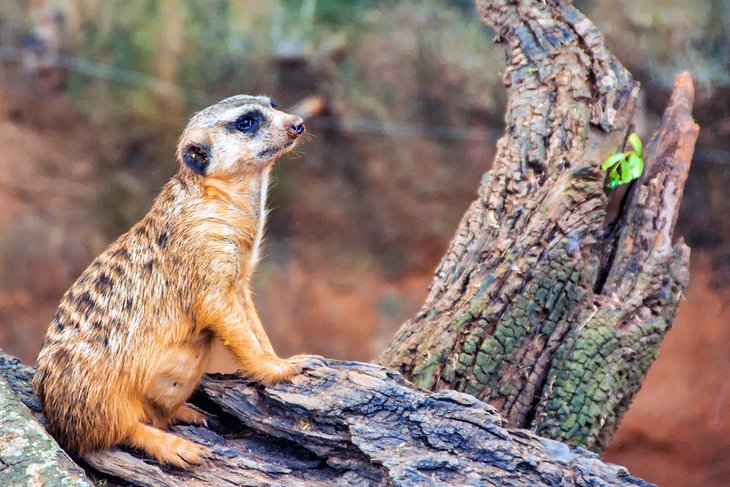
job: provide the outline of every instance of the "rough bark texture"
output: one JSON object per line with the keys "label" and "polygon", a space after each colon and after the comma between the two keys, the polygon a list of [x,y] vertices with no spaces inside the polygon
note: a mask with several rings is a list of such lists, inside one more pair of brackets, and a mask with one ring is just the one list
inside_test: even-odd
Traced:
{"label": "rough bark texture", "polygon": [[17,360],[7,361],[0,351],[0,364],[4,372],[0,376],[0,486],[84,486],[91,485],[82,469],[75,464],[46,432],[44,428],[33,416],[27,406],[38,409],[39,405],[30,391],[31,370],[21,365]]}
{"label": "rough bark texture", "polygon": [[510,93],[504,137],[500,141],[493,169],[486,175],[437,271],[428,297],[419,314],[404,325],[378,362],[401,372],[424,389],[465,391],[494,405],[512,427],[528,428],[543,436],[601,451],[613,434],[624,411],[629,406],[672,323],[688,277],[689,249],[682,241],[672,244],[673,230],[698,131],[691,114],[694,89],[688,73],[678,76],[665,116],[644,152],[647,168],[643,177],[632,185],[615,220],[607,221],[606,173],[599,168],[605,157],[622,150],[635,108],[639,85],[607,50],[603,38],[590,21],[566,1],[477,1],[480,13],[505,45],[508,63],[503,80]]}
{"label": "rough bark texture", "polygon": [[[492,407],[468,395],[452,391],[432,393],[414,387],[396,373],[372,364],[330,361],[327,366],[296,378],[293,383],[264,388],[232,374],[207,376],[192,402],[210,415],[210,428],[176,426],[174,432],[211,448],[213,453],[204,465],[187,471],[162,466],[130,451],[116,450],[91,454],[83,458],[94,478],[110,484],[161,485],[307,485],[514,485],[645,486],[650,485],[632,476],[623,468],[601,462],[595,454],[581,449],[572,449],[559,442],[542,438],[524,430],[506,430],[502,419]],[[0,401],[14,401],[23,410],[17,428],[31,432],[33,447],[15,451],[3,447],[1,460],[22,458],[23,464],[14,462],[0,472],[1,485],[32,485],[28,471],[42,468],[43,475],[36,485],[86,485],[83,475],[61,451],[30,412],[41,415],[30,385],[33,370],[0,352],[0,381],[12,384],[12,394],[0,387]],[[13,431],[0,427],[2,434]]]}

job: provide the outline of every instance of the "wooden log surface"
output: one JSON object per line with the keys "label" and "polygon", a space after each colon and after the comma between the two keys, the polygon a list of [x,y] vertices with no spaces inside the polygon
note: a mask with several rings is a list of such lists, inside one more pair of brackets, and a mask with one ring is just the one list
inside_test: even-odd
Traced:
{"label": "wooden log surface", "polygon": [[[630,475],[623,467],[603,463],[596,454],[535,435],[525,430],[507,429],[494,408],[466,394],[453,391],[433,393],[415,387],[395,372],[373,364],[328,360],[326,366],[308,372],[289,383],[267,388],[235,375],[207,375],[191,403],[209,415],[209,428],[177,425],[173,432],[211,448],[212,452],[203,465],[184,470],[167,467],[130,450],[117,449],[89,454],[79,463],[89,471],[89,477],[106,485],[189,485],[193,486],[286,485],[417,485],[644,486],[651,485]],[[29,382],[34,371],[0,352],[0,369],[13,394],[0,387],[0,401],[15,401],[26,409],[22,422],[42,439],[33,444],[34,453],[26,455],[26,465],[7,465],[8,449],[1,449],[0,485],[27,485],[22,476],[36,460],[45,466],[47,456],[59,457],[58,448],[36,420],[41,414]],[[84,485],[83,473],[61,454],[63,462],[51,465],[56,474],[77,478],[78,482],[58,485]]]}
{"label": "wooden log surface", "polygon": [[[48,434],[42,424],[38,422],[5,378],[0,374],[0,486],[85,486],[90,484],[83,470],[74,463]],[[12,376],[11,379],[16,387],[26,389],[30,379],[27,369],[19,368],[20,375]],[[32,396],[26,396],[26,403],[34,407],[39,406]]]}

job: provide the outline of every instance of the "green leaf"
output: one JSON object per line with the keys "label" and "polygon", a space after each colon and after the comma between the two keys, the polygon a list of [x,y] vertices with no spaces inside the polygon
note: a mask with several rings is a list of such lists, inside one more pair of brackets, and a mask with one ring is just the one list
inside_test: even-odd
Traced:
{"label": "green leaf", "polygon": [[602,170],[606,170],[612,167],[617,164],[625,158],[625,153],[615,153],[610,156],[602,163],[601,168]]}
{"label": "green leaf", "polygon": [[609,181],[607,185],[608,189],[614,189],[620,184],[621,176],[619,172],[619,168],[620,164],[616,164],[609,174]]}
{"label": "green leaf", "polygon": [[640,177],[643,172],[644,164],[643,159],[637,155],[631,152],[627,161],[625,162],[623,170],[625,182],[631,181]]}
{"label": "green leaf", "polygon": [[[619,180],[619,184],[625,184],[631,181],[631,179],[628,175],[627,168],[628,161],[624,160],[619,166],[618,168],[618,172],[620,176]],[[632,153],[634,152],[630,153],[628,154],[634,154]]]}
{"label": "green leaf", "polygon": [[644,164],[642,157],[643,146],[641,141],[637,134],[632,132],[628,138],[628,142],[634,150],[630,152],[612,154],[600,165],[603,170],[610,170],[607,186],[610,189],[614,189],[622,184],[626,184],[640,177],[643,172]]}
{"label": "green leaf", "polygon": [[629,136],[628,139],[629,144],[631,145],[635,152],[639,157],[642,157],[643,146],[642,142],[637,134],[632,132]]}

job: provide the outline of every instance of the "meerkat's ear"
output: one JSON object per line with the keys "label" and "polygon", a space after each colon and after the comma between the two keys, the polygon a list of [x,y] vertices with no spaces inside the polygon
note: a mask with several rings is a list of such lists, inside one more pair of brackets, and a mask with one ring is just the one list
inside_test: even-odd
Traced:
{"label": "meerkat's ear", "polygon": [[183,162],[195,173],[204,176],[211,162],[211,154],[210,147],[206,144],[187,144],[182,150],[182,154],[181,154]]}

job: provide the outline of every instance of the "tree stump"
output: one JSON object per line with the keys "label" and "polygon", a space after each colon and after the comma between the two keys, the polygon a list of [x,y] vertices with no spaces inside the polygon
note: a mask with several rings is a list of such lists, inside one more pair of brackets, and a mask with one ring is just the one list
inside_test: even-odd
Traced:
{"label": "tree stump", "polygon": [[510,93],[504,137],[500,140],[493,170],[486,175],[449,248],[438,267],[427,300],[415,318],[404,324],[378,362],[397,370],[420,387],[432,390],[452,389],[467,392],[494,405],[512,427],[528,428],[543,436],[600,451],[604,449],[638,389],[673,320],[688,277],[689,249],[681,240],[672,244],[673,230],[698,131],[691,114],[694,91],[689,73],[678,75],[665,115],[644,151],[647,169],[624,196],[617,218],[607,217],[608,199],[618,197],[605,189],[606,174],[599,166],[607,156],[622,150],[630,129],[639,87],[625,68],[608,52],[603,38],[591,22],[567,1],[477,1],[480,13],[504,45],[509,63],[503,80]]}

